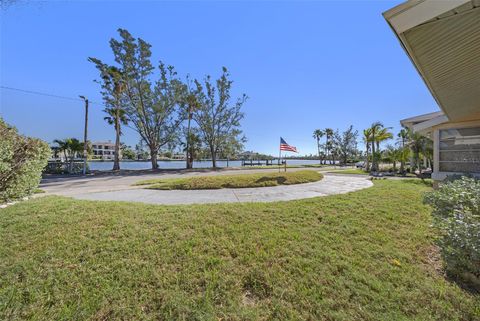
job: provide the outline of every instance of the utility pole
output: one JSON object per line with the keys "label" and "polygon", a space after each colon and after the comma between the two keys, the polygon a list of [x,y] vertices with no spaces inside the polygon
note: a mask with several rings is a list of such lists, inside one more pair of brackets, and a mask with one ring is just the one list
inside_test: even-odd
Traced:
{"label": "utility pole", "polygon": [[86,175],[87,161],[88,152],[87,149],[87,141],[88,121],[88,110],[89,102],[87,98],[83,96],[78,96],[85,101],[85,118],[84,137],[84,148],[83,155],[84,159],[83,166],[83,175]]}

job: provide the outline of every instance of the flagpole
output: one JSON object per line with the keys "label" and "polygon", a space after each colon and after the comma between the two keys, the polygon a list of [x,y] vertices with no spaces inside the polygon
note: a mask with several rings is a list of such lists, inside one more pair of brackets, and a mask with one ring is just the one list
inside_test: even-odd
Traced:
{"label": "flagpole", "polygon": [[281,162],[281,140],[280,138],[279,153],[278,166],[279,174],[281,170],[281,168],[280,170]]}

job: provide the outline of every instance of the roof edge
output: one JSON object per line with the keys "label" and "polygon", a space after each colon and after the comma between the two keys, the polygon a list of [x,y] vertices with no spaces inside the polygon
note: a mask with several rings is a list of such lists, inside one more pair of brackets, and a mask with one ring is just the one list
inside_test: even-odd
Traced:
{"label": "roof edge", "polygon": [[438,112],[433,112],[425,114],[423,114],[415,116],[400,120],[400,123],[402,123],[402,125],[405,123],[422,122],[427,121],[433,118],[444,115],[445,114],[441,111],[436,111]]}
{"label": "roof edge", "polygon": [[409,0],[383,13],[384,17],[399,36],[406,31],[435,18],[444,13],[454,9],[466,3],[470,2],[470,0],[451,0],[447,1],[429,0]]}

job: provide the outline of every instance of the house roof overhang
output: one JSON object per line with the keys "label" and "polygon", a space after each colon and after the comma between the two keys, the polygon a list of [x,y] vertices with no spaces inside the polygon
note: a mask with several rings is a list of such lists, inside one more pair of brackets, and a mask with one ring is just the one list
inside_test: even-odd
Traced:
{"label": "house roof overhang", "polygon": [[448,119],[454,121],[480,117],[480,0],[451,0],[447,1],[427,0],[410,0],[389,10],[383,14],[386,19],[440,107]]}
{"label": "house roof overhang", "polygon": [[413,117],[402,120],[400,122],[402,126],[407,127],[416,132],[423,134],[428,134],[431,130],[432,127],[448,122],[449,120],[446,115],[442,112],[435,112],[426,114]]}

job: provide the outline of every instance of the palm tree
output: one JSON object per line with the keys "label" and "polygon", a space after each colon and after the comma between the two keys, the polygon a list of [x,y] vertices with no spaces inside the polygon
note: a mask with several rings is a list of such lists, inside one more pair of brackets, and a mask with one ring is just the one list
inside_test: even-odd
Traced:
{"label": "palm tree", "polygon": [[425,137],[424,149],[423,150],[423,155],[426,159],[428,164],[426,165],[429,167],[432,169],[433,169],[433,140],[427,137]]}
{"label": "palm tree", "polygon": [[378,171],[378,164],[377,155],[380,151],[380,143],[389,139],[393,138],[392,133],[388,131],[389,128],[384,127],[383,123],[379,122],[374,122],[370,128],[371,132],[372,160],[372,171]]}
{"label": "palm tree", "polygon": [[68,146],[67,140],[65,140],[55,139],[53,142],[58,145],[58,150],[59,152],[63,152],[64,156],[65,162],[67,161],[67,150]]}
{"label": "palm tree", "polygon": [[400,149],[395,148],[393,145],[387,145],[385,152],[385,154],[388,160],[393,163],[393,171],[396,172],[396,164],[399,159],[400,159],[400,153],[401,153]]}
{"label": "palm tree", "polygon": [[375,143],[376,141],[377,147],[377,151],[380,152],[380,143],[393,138],[393,134],[390,132],[389,131],[390,128],[383,128],[377,133]]}
{"label": "palm tree", "polygon": [[433,144],[432,140],[418,133],[412,133],[409,140],[408,144],[411,150],[413,155],[414,165],[414,169],[418,169],[421,173],[421,163],[420,161],[422,156],[427,159],[431,162],[431,160],[433,153]]}
{"label": "palm tree", "polygon": [[109,116],[103,117],[110,125],[114,125],[116,135],[115,146],[115,150],[113,170],[120,170],[120,137],[122,134],[121,125],[128,125],[128,119],[125,111],[122,107],[122,94],[125,88],[121,70],[113,66],[107,66],[105,65],[102,71],[102,78],[104,82],[104,86],[111,89],[112,95],[113,97],[105,99],[107,107],[103,111]]}
{"label": "palm tree", "polygon": [[193,166],[193,161],[194,157],[193,153],[193,149],[189,146],[195,144],[195,141],[191,141],[197,136],[191,133],[191,122],[194,112],[200,107],[195,93],[190,91],[189,85],[187,88],[188,92],[185,97],[185,101],[184,102],[187,108],[187,122],[186,145],[186,149],[185,147],[186,155],[186,168],[190,170]]}
{"label": "palm tree", "polygon": [[[200,137],[196,131],[190,131],[186,133],[187,137],[187,138],[185,143],[181,142],[181,146],[184,146],[183,151],[186,153],[187,157],[187,168],[193,168],[193,161],[198,155],[202,147],[202,142]],[[223,151],[223,152],[228,154],[229,151]],[[228,158],[227,161],[228,163]]]}
{"label": "palm tree", "polygon": [[84,147],[84,143],[79,140],[75,138],[71,138],[67,139],[67,150],[70,157],[70,161],[69,172],[71,173],[73,170],[73,164],[74,160],[79,154],[83,153]]}
{"label": "palm tree", "polygon": [[108,65],[95,58],[90,57],[88,60],[96,65],[96,68],[99,70],[102,81],[95,81],[101,84],[102,90],[102,94],[106,107],[104,111],[107,115],[104,119],[115,128],[116,136],[114,160],[113,170],[120,170],[120,146],[121,126],[122,124],[127,125],[128,121],[122,97],[125,90],[127,89],[123,71],[117,67]]}
{"label": "palm tree", "polygon": [[366,128],[368,129],[363,130],[363,140],[365,144],[366,150],[366,159],[365,166],[366,171],[370,171],[369,156],[371,140],[372,133],[371,128]]}
{"label": "palm tree", "polygon": [[326,141],[325,145],[327,160],[333,146],[332,143],[332,138],[334,134],[334,130],[330,128],[326,128],[324,132],[326,137]]}
{"label": "palm tree", "polygon": [[79,154],[83,152],[83,149],[84,143],[75,138],[66,138],[68,139],[60,140],[57,139],[53,141],[58,145],[59,149],[59,150],[63,151],[65,158],[66,162],[68,157],[70,159],[69,164],[68,172],[72,174],[73,168],[73,164],[74,160],[78,155]]}
{"label": "palm tree", "polygon": [[320,140],[325,134],[325,132],[319,129],[316,129],[313,133],[313,138],[316,139],[317,143],[318,156],[319,158],[320,164],[322,164],[322,160],[320,150]]}
{"label": "palm tree", "polygon": [[402,128],[398,134],[399,142],[401,145],[401,150],[402,154],[400,160],[400,172],[403,173],[405,172],[405,166],[406,160],[408,156],[408,151],[406,147],[406,145],[409,139],[411,133],[409,129],[407,128]]}
{"label": "palm tree", "polygon": [[421,170],[420,158],[420,154],[423,149],[424,140],[424,136],[423,136],[418,133],[412,133],[409,140],[408,144],[412,152],[413,156],[413,169],[416,170],[416,169]]}

